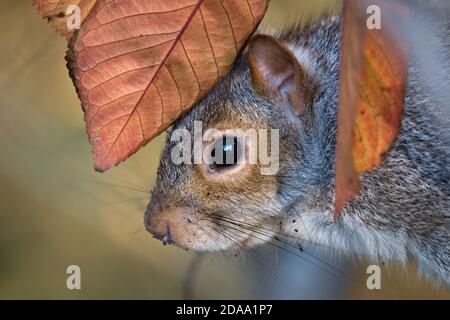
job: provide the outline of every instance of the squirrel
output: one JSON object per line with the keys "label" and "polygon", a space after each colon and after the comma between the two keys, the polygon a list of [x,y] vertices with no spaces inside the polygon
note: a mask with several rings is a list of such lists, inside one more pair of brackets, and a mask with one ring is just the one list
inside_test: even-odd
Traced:
{"label": "squirrel", "polygon": [[[449,99],[438,107],[413,51],[411,55],[400,133],[388,152],[384,154],[381,166],[361,175],[363,186],[360,192],[345,205],[338,220],[333,222],[334,200],[334,173],[342,25],[342,17],[324,17],[317,22],[302,28],[296,27],[277,34],[255,33],[239,56],[232,70],[198,103],[172,126],[172,132],[181,129],[193,132],[196,121],[201,121],[204,128],[214,128],[220,133],[232,128],[279,129],[279,169],[275,175],[263,175],[260,171],[261,163],[252,166],[247,164],[172,164],[171,153],[178,143],[169,138],[163,151],[155,185],[144,219],[146,229],[165,243],[200,251],[229,250],[241,250],[265,243],[281,235],[332,248],[335,252],[348,252],[366,256],[370,258],[405,262],[411,257],[417,261],[421,272],[446,285],[450,285],[450,188],[448,124]],[[428,39],[427,49],[434,48],[443,62],[436,71],[448,82],[436,84],[444,90],[450,88],[450,27],[442,25],[437,39]],[[231,148],[246,143],[234,138]],[[436,112],[444,107],[445,119]],[[224,154],[233,149],[228,147],[223,149]]]}

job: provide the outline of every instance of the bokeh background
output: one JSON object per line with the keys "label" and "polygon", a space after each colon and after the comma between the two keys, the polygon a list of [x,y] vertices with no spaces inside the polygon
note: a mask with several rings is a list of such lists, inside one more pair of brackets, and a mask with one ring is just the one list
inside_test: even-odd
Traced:
{"label": "bokeh background", "polygon": [[[163,245],[144,231],[143,214],[155,177],[164,135],[156,139],[125,163],[103,174],[95,173],[92,164],[90,148],[84,126],[80,105],[65,66],[66,41],[58,36],[36,13],[29,0],[0,0],[0,7],[0,228],[0,299],[157,299],[192,298],[214,299],[225,298],[333,298],[344,299],[385,298],[389,299],[412,298],[450,298],[450,290],[434,286],[426,280],[418,278],[414,264],[405,268],[394,265],[382,265],[382,290],[369,292],[365,284],[367,262],[348,258],[333,259],[327,252],[309,246],[305,247],[306,255],[269,246],[251,251],[243,258],[214,253],[199,257],[193,253]],[[318,17],[323,11],[340,13],[341,1],[309,0],[272,0],[263,26],[279,26]],[[66,287],[66,267],[73,264],[81,266],[82,289],[70,291]],[[313,263],[304,260],[311,255],[319,257],[333,266],[333,270],[346,275],[336,277],[330,274],[329,267],[312,258]],[[348,276],[362,281],[348,281]]]}

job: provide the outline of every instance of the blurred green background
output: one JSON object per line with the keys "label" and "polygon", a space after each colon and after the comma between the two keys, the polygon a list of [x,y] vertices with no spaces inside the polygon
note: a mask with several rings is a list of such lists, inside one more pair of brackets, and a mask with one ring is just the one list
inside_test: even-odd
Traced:
{"label": "blurred green background", "polygon": [[[197,271],[192,278],[188,272],[195,254],[172,247],[164,246],[144,231],[143,214],[155,176],[164,135],[156,139],[125,163],[103,174],[95,173],[92,166],[91,154],[79,102],[65,66],[66,40],[60,37],[36,13],[29,0],[1,0],[0,5],[1,46],[0,57],[0,254],[0,298],[55,299],[165,299],[185,297],[186,279],[192,279],[190,298],[252,298],[256,297],[315,298],[450,298],[450,292],[417,278],[415,267],[383,266],[382,290],[375,292],[367,290],[364,285],[339,281],[333,285],[331,294],[318,267],[305,267],[293,257],[284,255],[280,261],[276,250],[260,250],[256,253],[264,258],[263,268],[249,258],[232,258],[218,254],[210,254],[192,268]],[[338,13],[341,7],[340,1],[297,0],[272,0],[263,25],[278,26],[315,17],[325,10]],[[81,266],[82,290],[69,291],[66,287],[66,267],[73,264]],[[347,260],[338,264],[354,276],[364,279],[367,263]],[[283,281],[278,282],[279,277],[308,276],[308,272],[315,272],[312,281],[287,290]],[[255,276],[265,268],[270,270],[265,277]],[[290,261],[289,269],[280,267],[286,260]],[[297,290],[300,295],[279,293]]]}

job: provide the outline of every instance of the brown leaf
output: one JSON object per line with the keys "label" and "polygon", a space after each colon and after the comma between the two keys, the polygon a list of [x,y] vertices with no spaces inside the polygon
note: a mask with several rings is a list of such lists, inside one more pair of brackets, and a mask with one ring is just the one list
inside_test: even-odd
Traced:
{"label": "brown leaf", "polygon": [[[341,70],[340,82],[341,86],[338,114],[338,130],[336,150],[336,189],[335,212],[334,218],[337,219],[342,208],[361,188],[359,174],[366,172],[381,164],[382,156],[388,149],[398,135],[399,131],[405,91],[408,67],[408,36],[406,31],[409,21],[409,11],[407,7],[396,2],[379,0],[373,1],[349,0],[344,3],[344,21],[342,45]],[[381,29],[369,30],[366,25],[366,20],[369,16],[366,12],[367,7],[372,4],[381,7]]]}
{"label": "brown leaf", "polygon": [[67,12],[68,8],[72,5],[77,5],[80,9],[80,22],[83,22],[88,15],[95,4],[98,0],[33,0],[33,4],[37,9],[40,14],[63,36],[69,39],[76,29],[71,29],[67,27]]}
{"label": "brown leaf", "polygon": [[[121,0],[79,0],[69,2],[81,6],[83,22],[80,31],[71,38],[67,59],[69,69],[83,107],[87,129],[93,149],[95,168],[100,171],[104,171],[124,160],[168,127],[185,111],[190,108],[211,89],[213,85],[229,71],[241,48],[260,22],[267,8],[268,0]],[[43,16],[48,18],[58,31],[67,37],[71,35],[65,28],[65,20],[62,14],[70,3],[64,0],[35,0],[34,3]]]}

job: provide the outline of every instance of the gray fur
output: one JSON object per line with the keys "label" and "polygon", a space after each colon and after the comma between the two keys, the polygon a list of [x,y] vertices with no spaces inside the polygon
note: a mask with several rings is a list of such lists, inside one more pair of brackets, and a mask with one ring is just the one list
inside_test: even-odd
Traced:
{"label": "gray fur", "polygon": [[[206,129],[225,119],[239,119],[240,123],[249,127],[267,126],[280,129],[280,170],[276,177],[277,190],[276,195],[255,206],[255,195],[264,191],[255,187],[242,191],[229,190],[229,195],[220,200],[220,214],[232,216],[238,211],[249,217],[275,217],[279,223],[266,221],[269,228],[341,251],[355,252],[369,257],[405,261],[410,257],[416,258],[422,271],[445,283],[450,285],[450,211],[448,122],[450,99],[444,99],[444,106],[429,87],[431,82],[423,75],[417,62],[421,60],[413,51],[400,135],[384,158],[381,166],[362,176],[363,190],[346,205],[338,222],[332,223],[334,196],[334,161],[340,49],[341,20],[332,17],[301,31],[295,29],[277,36],[279,40],[295,47],[306,48],[314,64],[312,76],[319,85],[313,104],[309,106],[300,127],[293,126],[286,112],[257,94],[252,88],[245,52],[241,55],[232,71],[195,107],[174,124],[174,128],[184,127],[191,131],[195,120],[202,120]],[[207,202],[196,194],[196,182],[192,166],[175,166],[170,163],[170,151],[173,143],[168,142],[162,158],[152,206],[157,202],[159,206],[194,205],[209,211]],[[433,88],[450,92],[449,32],[447,28],[441,30],[435,39],[430,39],[426,47],[436,49],[436,54],[445,63],[436,71],[445,79]],[[171,193],[171,204],[163,203]]]}

